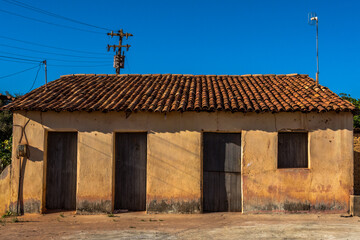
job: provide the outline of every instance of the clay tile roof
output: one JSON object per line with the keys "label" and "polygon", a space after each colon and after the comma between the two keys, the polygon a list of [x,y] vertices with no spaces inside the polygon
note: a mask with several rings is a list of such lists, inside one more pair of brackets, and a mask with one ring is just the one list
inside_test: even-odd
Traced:
{"label": "clay tile roof", "polygon": [[5,95],[4,95],[0,93],[0,100],[5,101],[10,100],[8,101],[13,101],[15,98],[11,96]]}
{"label": "clay tile roof", "polygon": [[306,75],[298,74],[275,75],[271,74],[265,75],[194,75],[172,74],[150,74],[142,75],[136,74],[110,75],[102,74],[73,74],[63,76],[59,79],[48,83],[47,89],[43,86],[25,95],[4,107],[4,109],[15,111],[19,110],[38,111],[126,111],[130,112],[145,111],[153,112],[188,111],[221,111],[244,112],[287,112],[300,111],[304,112],[349,111],[355,111],[354,106],[341,98],[327,88],[320,85],[316,86],[315,81]]}

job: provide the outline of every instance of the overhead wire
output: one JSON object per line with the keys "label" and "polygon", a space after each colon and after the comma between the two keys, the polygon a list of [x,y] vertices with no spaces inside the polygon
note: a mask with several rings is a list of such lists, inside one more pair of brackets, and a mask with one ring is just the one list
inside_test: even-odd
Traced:
{"label": "overhead wire", "polygon": [[7,59],[8,58],[4,59],[3,60],[0,56],[0,61],[9,62],[19,63],[26,64],[35,64],[32,62],[23,61],[19,60]]}
{"label": "overhead wire", "polygon": [[56,55],[69,57],[80,58],[86,58],[103,59],[110,59],[107,57],[101,57],[83,56],[78,55],[66,54],[58,53],[45,51],[37,50],[26,48],[21,47],[13,46],[6,44],[4,44],[0,43],[0,46],[3,46],[15,49],[18,49],[33,52],[48,54],[52,55]]}
{"label": "overhead wire", "polygon": [[87,54],[96,55],[108,55],[107,53],[103,53],[95,52],[84,51],[73,49],[64,48],[52,46],[38,43],[27,41],[17,39],[1,35],[0,34],[0,38],[25,43],[30,45],[34,45],[44,47],[49,48],[66,51],[75,52],[83,53]]}
{"label": "overhead wire", "polygon": [[33,67],[32,67],[21,71],[6,75],[2,76],[0,76],[0,80],[1,79],[9,77],[22,73],[33,69],[39,67],[37,66]]}
{"label": "overhead wire", "polygon": [[78,20],[67,17],[62,16],[58,14],[57,14],[44,10],[16,0],[2,0],[7,3],[22,7],[23,8],[34,11],[54,17],[72,22],[90,27],[91,27],[108,31],[112,31],[110,29],[98,26],[91,24],[86,23]]}
{"label": "overhead wire", "polygon": [[40,63],[38,67],[39,67],[36,74],[35,78],[31,87],[28,91],[29,93],[33,88],[34,86],[38,76],[40,70],[43,63]]}
{"label": "overhead wire", "polygon": [[[93,63],[103,63],[108,62],[112,59],[108,59],[108,61],[102,60],[103,61],[92,61],[76,60],[70,60],[64,59],[52,58],[42,57],[41,59],[52,60],[52,61],[69,62],[76,62]],[[31,56],[18,54],[17,53],[13,53],[4,51],[0,51],[0,53],[13,55],[22,57],[31,58],[38,58],[38,57]],[[42,60],[38,60],[40,61]]]}
{"label": "overhead wire", "polygon": [[40,61],[32,59],[28,59],[15,57],[0,55],[0,58],[5,58],[18,60],[32,62],[43,62],[41,61]]}
{"label": "overhead wire", "polygon": [[7,14],[16,16],[20,17],[34,21],[35,21],[51,25],[59,27],[67,28],[75,30],[87,32],[99,34],[103,34],[105,33],[101,32],[89,30],[82,29],[74,27],[64,25],[50,22],[34,18],[25,16],[20,14],[5,10],[1,9],[0,8],[0,12],[6,13]]}
{"label": "overhead wire", "polygon": [[[12,60],[12,59],[19,60],[19,62],[25,61],[32,62],[42,63],[43,61],[36,60],[34,59],[30,59],[20,58],[8,56],[0,55],[0,58],[4,58]],[[109,64],[97,65],[62,65],[52,64],[48,64],[48,66],[54,66],[71,67],[96,67],[105,66],[109,66]]]}
{"label": "overhead wire", "polygon": [[[112,31],[109,29],[90,24],[47,11],[30,5],[16,0],[2,0],[2,1],[30,10],[50,16],[86,26],[108,31]],[[92,55],[98,55],[109,56],[108,53],[93,52],[89,51],[85,51],[74,49],[65,48],[27,41],[17,39],[6,36],[1,36],[0,34],[0,38],[32,45],[53,49],[64,51],[75,52],[83,54]],[[1,55],[0,56],[0,61],[5,61],[23,63],[29,64],[35,62],[39,63],[39,68],[33,83],[29,91],[31,91],[34,86],[40,70],[43,64],[43,60],[38,60],[32,59],[32,56],[26,56],[18,54],[10,53],[6,52],[6,54],[15,55],[30,58],[25,58]],[[38,18],[29,17],[13,12],[2,9],[0,9],[0,12],[35,21],[59,27],[67,28],[75,30],[93,33],[101,34],[105,34],[104,32],[94,31],[70,26],[42,20]],[[2,43],[0,45],[12,48],[28,51],[48,54],[62,56],[78,58],[83,58],[90,59],[88,58],[99,59],[104,59],[107,57],[84,56],[69,54],[49,52],[20,47],[16,47]],[[102,67],[109,66],[109,64],[95,65],[71,65],[51,64],[51,63],[47,66],[58,67]],[[80,61],[70,60],[51,58],[44,58],[44,59],[53,61],[72,62],[91,62],[95,63],[104,62],[106,61]],[[37,67],[33,67],[15,73],[0,77],[1,78],[9,77],[35,68]]]}
{"label": "overhead wire", "polygon": [[97,65],[64,65],[52,64],[48,64],[48,66],[61,67],[86,67],[84,68],[89,67],[102,67],[109,66],[109,64]]}

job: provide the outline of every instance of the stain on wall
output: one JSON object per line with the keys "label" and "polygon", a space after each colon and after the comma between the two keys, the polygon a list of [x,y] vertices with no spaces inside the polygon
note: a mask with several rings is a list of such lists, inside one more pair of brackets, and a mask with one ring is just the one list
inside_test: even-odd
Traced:
{"label": "stain on wall", "polygon": [[177,199],[171,199],[167,200],[148,200],[147,203],[147,212],[150,213],[200,213],[201,211],[201,203],[200,199],[191,201],[184,201]]}
{"label": "stain on wall", "polygon": [[76,209],[77,213],[80,214],[85,214],[104,213],[108,213],[112,212],[112,204],[111,200],[101,200],[95,199],[97,200],[93,200],[90,198],[82,199],[78,198],[76,204],[77,204]]}

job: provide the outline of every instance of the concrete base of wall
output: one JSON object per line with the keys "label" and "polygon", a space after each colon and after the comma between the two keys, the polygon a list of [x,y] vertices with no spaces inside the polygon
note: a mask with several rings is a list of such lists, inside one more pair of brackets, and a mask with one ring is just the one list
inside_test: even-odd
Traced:
{"label": "concrete base of wall", "polygon": [[156,201],[158,200],[153,200],[148,203],[147,204],[147,213],[200,213],[201,211],[201,207],[200,200],[196,201],[195,200],[191,201],[175,202],[171,200],[164,200]]}
{"label": "concrete base of wall", "polygon": [[243,213],[249,214],[252,213],[272,213],[276,212],[293,213],[301,213],[299,212],[308,213],[320,212],[347,213],[348,211],[348,205],[335,202],[329,203],[322,203],[312,204],[308,201],[302,201],[304,202],[296,201],[298,202],[287,201],[278,203],[269,201],[266,205],[264,203],[256,205],[249,205],[251,204],[244,205]]}
{"label": "concrete base of wall", "polygon": [[110,213],[111,211],[111,201],[109,200],[89,201],[87,200],[78,200],[77,202],[77,206],[76,213],[79,214],[89,214],[106,213]]}
{"label": "concrete base of wall", "polygon": [[353,216],[360,216],[360,195],[351,195],[350,198],[350,214]]}

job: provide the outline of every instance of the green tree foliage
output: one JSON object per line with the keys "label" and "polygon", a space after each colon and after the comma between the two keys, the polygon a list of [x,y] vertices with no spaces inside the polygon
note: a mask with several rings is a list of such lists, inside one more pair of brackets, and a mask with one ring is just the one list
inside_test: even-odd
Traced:
{"label": "green tree foliage", "polygon": [[350,94],[341,93],[339,94],[341,98],[346,100],[353,104],[357,109],[356,113],[354,115],[354,128],[360,128],[360,99],[356,99],[351,97]]}
{"label": "green tree foliage", "polygon": [[0,172],[11,163],[12,144],[12,137],[9,138],[11,139],[7,139],[0,143]]}
{"label": "green tree foliage", "polygon": [[[0,173],[7,166],[11,163],[12,141],[12,113],[8,111],[0,111]],[[0,107],[9,103],[12,100],[8,99],[2,100],[0,98]]]}
{"label": "green tree foliage", "polygon": [[[10,138],[12,134],[12,113],[8,111],[1,111],[0,114],[0,142],[2,142],[5,140]],[[3,101],[0,100],[0,106],[4,106]]]}

